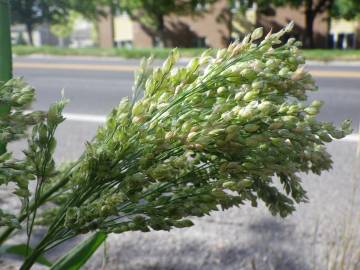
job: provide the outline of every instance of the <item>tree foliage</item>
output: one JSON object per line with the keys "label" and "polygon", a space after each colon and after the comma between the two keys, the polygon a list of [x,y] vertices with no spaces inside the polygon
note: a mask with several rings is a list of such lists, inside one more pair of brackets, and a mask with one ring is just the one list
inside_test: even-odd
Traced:
{"label": "tree foliage", "polygon": [[265,10],[272,5],[276,7],[280,6],[284,6],[288,5],[297,8],[304,7],[305,28],[304,43],[306,47],[314,47],[314,24],[315,18],[321,14],[326,13],[329,19],[332,17],[336,17],[340,18],[351,19],[355,18],[360,12],[360,2],[357,0],[268,0],[257,0],[256,2],[258,3],[261,9]]}
{"label": "tree foliage", "polygon": [[9,3],[11,4],[12,19],[14,23],[20,23],[25,25],[27,31],[30,44],[33,44],[33,40],[32,33],[35,26],[41,24],[45,22],[52,22],[60,19],[66,16],[67,12],[68,5],[67,0],[13,0]]}
{"label": "tree foliage", "polygon": [[360,13],[360,2],[356,0],[335,0],[333,5],[331,9],[331,14],[333,17],[340,18],[344,18],[349,20],[354,19],[358,17]]}
{"label": "tree foliage", "polygon": [[28,34],[29,42],[33,44],[32,34],[34,27],[43,23],[54,24],[63,24],[67,22],[72,11],[76,11],[85,17],[91,19],[97,18],[99,16],[103,15],[100,9],[102,5],[108,5],[111,0],[34,0],[11,0],[10,3],[13,23],[20,23],[25,25]]}
{"label": "tree foliage", "polygon": [[153,43],[156,44],[155,38],[160,44],[160,46],[166,46],[165,37],[164,38],[165,26],[164,17],[171,14],[184,15],[195,14],[199,5],[202,6],[206,5],[208,3],[212,3],[216,1],[214,0],[143,0],[121,0],[117,3],[121,10],[126,11],[130,15],[133,20],[137,21],[149,32],[155,37]]}
{"label": "tree foliage", "polygon": [[307,6],[311,6],[314,12],[320,12],[329,11],[331,7],[331,12],[339,16],[344,17],[351,19],[355,17],[359,11],[360,7],[359,1],[355,0],[318,0],[320,1],[314,0],[269,0],[271,1],[265,0],[257,0],[256,2],[262,7],[266,7],[266,5],[272,4],[276,6],[280,6],[289,5],[294,7]]}
{"label": "tree foliage", "polygon": [[60,40],[60,46],[64,46],[64,38],[66,38],[70,36],[73,32],[75,23],[77,18],[79,18],[79,14],[73,11],[72,10],[69,14],[68,19],[65,21],[61,21],[60,23],[56,22],[50,25],[50,29],[51,33],[58,37]]}

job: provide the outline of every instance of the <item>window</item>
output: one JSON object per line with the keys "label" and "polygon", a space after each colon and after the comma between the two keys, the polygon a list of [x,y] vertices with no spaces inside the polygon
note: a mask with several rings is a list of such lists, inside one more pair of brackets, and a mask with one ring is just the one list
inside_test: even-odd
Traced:
{"label": "window", "polygon": [[241,8],[242,9],[254,9],[256,8],[256,4],[255,4],[254,0],[232,0],[231,3],[232,12],[233,11],[237,11]]}
{"label": "window", "polygon": [[123,40],[121,41],[114,41],[114,46],[118,48],[133,48],[133,42],[130,40]]}
{"label": "window", "polygon": [[355,34],[353,33],[338,33],[336,34],[331,34],[332,40],[329,45],[334,45],[331,47],[335,48],[340,49],[348,49],[355,48],[355,42],[356,44],[355,38]]}
{"label": "window", "polygon": [[346,35],[346,42],[347,48],[355,48],[355,35],[354,33],[350,33]]}
{"label": "window", "polygon": [[196,6],[195,10],[200,12],[205,11],[207,11],[209,8],[209,4],[207,3],[197,3]]}
{"label": "window", "polygon": [[206,39],[205,37],[196,37],[194,38],[193,38],[192,42],[193,47],[198,48],[207,48],[207,44]]}

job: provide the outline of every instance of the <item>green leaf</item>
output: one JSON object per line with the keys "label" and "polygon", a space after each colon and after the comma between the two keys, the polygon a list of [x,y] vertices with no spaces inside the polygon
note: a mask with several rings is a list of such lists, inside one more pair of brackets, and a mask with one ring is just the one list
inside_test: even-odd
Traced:
{"label": "green leaf", "polygon": [[98,248],[105,240],[108,235],[103,232],[97,232],[89,238],[79,244],[72,249],[65,255],[59,259],[52,265],[51,270],[77,270],[81,268]]}
{"label": "green leaf", "polygon": [[[0,254],[4,254],[4,253],[16,255],[26,258],[27,256],[27,245],[25,244],[19,244],[17,245],[4,245],[0,247]],[[39,256],[36,260],[37,264],[38,263],[49,267],[53,264],[43,256]],[[32,248],[30,246],[28,252],[30,253],[32,252]]]}
{"label": "green leaf", "polygon": [[0,117],[4,117],[8,115],[9,114],[11,109],[10,105],[6,104],[1,102],[0,105]]}
{"label": "green leaf", "polygon": [[0,142],[0,155],[4,153],[6,153],[6,143]]}

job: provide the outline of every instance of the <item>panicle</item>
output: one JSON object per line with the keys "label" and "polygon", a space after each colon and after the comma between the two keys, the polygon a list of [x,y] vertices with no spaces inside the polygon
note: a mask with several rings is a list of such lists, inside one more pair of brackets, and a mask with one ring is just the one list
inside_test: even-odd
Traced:
{"label": "panicle", "polygon": [[297,175],[303,172],[321,173],[331,167],[331,159],[323,145],[333,139],[341,138],[351,131],[350,123],[346,121],[339,130],[331,124],[321,122],[315,119],[323,103],[315,101],[306,106],[301,102],[307,99],[307,93],[317,89],[313,79],[302,67],[304,60],[298,48],[300,44],[292,39],[282,44],[281,38],[293,28],[295,24],[291,23],[277,33],[270,33],[260,42],[255,42],[263,37],[263,29],[259,28],[245,37],[241,43],[235,41],[227,48],[216,51],[206,50],[200,57],[192,59],[186,67],[175,67],[179,54],[177,50],[172,51],[162,67],[153,69],[144,63],[138,76],[144,84],[137,83],[134,88],[143,85],[144,93],[131,103],[125,99],[113,112],[87,151],[85,161],[75,178],[77,183],[74,194],[91,188],[96,194],[67,210],[66,227],[81,232],[98,229],[118,233],[133,230],[168,230],[174,227],[184,227],[193,225],[187,218],[194,216],[201,216],[249,202],[255,207],[258,200],[264,201],[271,213],[286,216],[294,210],[295,203],[306,201],[306,194]]}

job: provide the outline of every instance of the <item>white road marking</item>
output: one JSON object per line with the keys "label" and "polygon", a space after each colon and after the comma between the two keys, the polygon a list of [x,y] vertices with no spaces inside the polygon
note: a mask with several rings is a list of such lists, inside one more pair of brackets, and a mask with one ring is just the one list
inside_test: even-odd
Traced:
{"label": "white road marking", "polygon": [[106,116],[100,115],[83,114],[65,113],[63,115],[67,120],[74,121],[82,122],[99,123],[105,123],[106,119]]}
{"label": "white road marking", "polygon": [[347,142],[353,142],[360,143],[360,135],[358,134],[351,134],[349,135],[344,138],[338,141]]}

